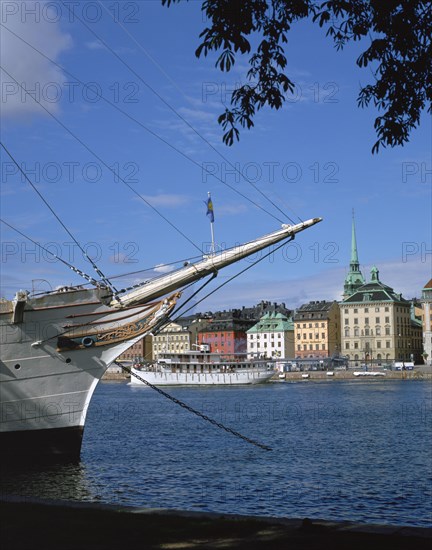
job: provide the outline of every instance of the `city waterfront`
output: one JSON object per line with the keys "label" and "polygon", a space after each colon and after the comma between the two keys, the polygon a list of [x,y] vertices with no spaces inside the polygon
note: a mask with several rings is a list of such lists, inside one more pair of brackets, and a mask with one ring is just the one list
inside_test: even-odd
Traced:
{"label": "city waterfront", "polygon": [[80,464],[31,469],[2,470],[2,494],[33,498],[57,499],[148,507],[297,518],[320,518],[382,524],[430,526],[432,517],[432,458],[430,452],[432,429],[432,395],[430,382],[421,380],[347,381],[327,382],[270,383],[259,387],[183,388],[169,389],[171,394],[218,421],[272,448],[268,451],[257,448],[203,421],[146,387],[133,388],[125,382],[103,382],[99,384],[89,409]]}

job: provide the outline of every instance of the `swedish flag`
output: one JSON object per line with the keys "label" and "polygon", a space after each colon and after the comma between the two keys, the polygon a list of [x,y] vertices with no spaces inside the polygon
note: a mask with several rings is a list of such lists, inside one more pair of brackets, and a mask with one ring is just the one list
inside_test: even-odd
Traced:
{"label": "swedish flag", "polygon": [[210,196],[209,196],[206,202],[207,207],[207,211],[206,214],[209,218],[212,223],[214,222],[214,213],[212,200]]}

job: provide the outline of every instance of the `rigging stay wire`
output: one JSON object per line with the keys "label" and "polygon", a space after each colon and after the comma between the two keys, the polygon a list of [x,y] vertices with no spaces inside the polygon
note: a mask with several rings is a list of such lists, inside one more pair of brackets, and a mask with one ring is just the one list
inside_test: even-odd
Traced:
{"label": "rigging stay wire", "polygon": [[[294,235],[285,240],[276,247],[265,254],[260,258],[242,270],[238,272],[219,285],[210,292],[197,301],[180,315],[183,316],[188,312],[194,308],[200,303],[207,299],[210,296],[218,291],[223,287],[262,261],[294,239]],[[172,322],[174,322],[180,318],[178,315]],[[178,308],[176,312],[183,307],[184,304]]]}
{"label": "rigging stay wire", "polygon": [[[215,174],[201,164],[186,153],[146,126],[141,122],[101,94],[98,97],[144,130],[196,166],[202,171],[205,171],[208,175],[213,177],[234,192],[282,224],[284,222],[255,201],[250,198]],[[42,52],[23,38],[0,22],[0,26],[4,28],[13,35],[28,46],[78,82],[85,88],[88,86],[85,83],[72,73],[61,65]],[[37,102],[33,96],[11,76],[16,83],[29,95]],[[155,207],[146,202],[152,209],[156,211]],[[55,118],[52,114],[39,103],[49,114]],[[111,170],[121,181],[121,178],[111,169]],[[2,69],[8,74],[6,70]]]}
{"label": "rigging stay wire", "polygon": [[32,188],[37,194],[51,212],[58,222],[63,228],[79,248],[84,256],[90,263],[97,274],[106,285],[117,295],[117,290],[105,276],[92,259],[91,259],[75,237],[61,219],[48,202],[32,182],[3,142],[0,142],[0,145],[4,150],[21,173]]}
{"label": "rigging stay wire", "polygon": [[19,230],[0,217],[0,221],[14,231],[37,246],[42,250],[46,252],[61,262],[72,270],[80,275],[90,283],[97,287],[98,283],[95,279],[83,272],[54,253]]}
{"label": "rigging stay wire", "polygon": [[[257,186],[244,174],[224,155],[217,149],[181,114],[145,80],[114,50],[92,29],[77,15],[76,17],[81,23],[90,32],[126,67],[163,103],[209,147],[249,184],[276,209],[285,217],[294,223],[292,219]],[[99,5],[108,13],[114,22],[122,28],[122,29],[133,41],[151,60],[171,83],[178,89],[176,84],[145,50],[142,46],[124,26],[106,7],[103,3],[98,0]]]}
{"label": "rigging stay wire", "polygon": [[[253,187],[267,200],[284,216],[294,223],[292,219],[283,211],[266,195],[258,187],[254,185],[252,181],[231,162],[205,138],[181,115],[162,97],[147,83],[144,84],[186,124],[212,149],[228,164],[247,182]],[[122,23],[118,17],[117,19],[100,0],[97,0],[101,6],[110,16],[116,24],[122,28],[122,29],[144,54],[182,95],[186,97],[185,93],[181,90],[177,84],[163,68],[148,52],[142,45],[128,30]],[[291,211],[299,220],[301,222],[303,221],[294,211],[291,207],[289,207],[281,197],[273,191],[279,201],[283,203],[286,209]]]}
{"label": "rigging stay wire", "polygon": [[[87,284],[91,284],[94,286],[98,286],[99,282],[89,275],[74,266],[38,242],[33,239],[23,232],[0,217],[0,222],[2,223],[45,252],[65,265],[88,281],[84,286]],[[107,280],[117,279],[139,274],[150,271],[154,271],[156,266],[155,266],[121,274],[107,276]],[[177,265],[182,262],[188,262],[201,258],[201,256],[195,256],[173,262],[167,263],[163,266],[168,266]],[[122,294],[122,289],[117,292]],[[46,292],[42,293],[46,295]]]}
{"label": "rigging stay wire", "polygon": [[167,218],[155,207],[148,201],[123,178],[111,167],[95,152],[86,144],[73,132],[52,113],[17,81],[4,67],[0,67],[10,78],[46,112],[77,141],[104,166],[129,188],[134,194],[144,202],[163,219],[174,229],[181,235],[202,254],[202,250],[174,224]]}

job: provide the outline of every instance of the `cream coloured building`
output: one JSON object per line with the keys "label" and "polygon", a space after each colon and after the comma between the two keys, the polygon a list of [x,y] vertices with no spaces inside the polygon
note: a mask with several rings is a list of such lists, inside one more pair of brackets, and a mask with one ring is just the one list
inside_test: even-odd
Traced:
{"label": "cream coloured building", "polygon": [[423,334],[422,338],[423,344],[423,356],[426,364],[431,365],[432,363],[432,278],[425,286],[422,291],[422,295],[421,302],[423,311],[422,315],[423,327]]}
{"label": "cream coloured building", "polygon": [[153,337],[153,358],[157,359],[159,353],[164,352],[170,352],[181,353],[191,349],[191,334],[189,330],[179,323],[171,322],[166,327]]}
{"label": "cream coloured building", "polygon": [[341,315],[341,336],[342,354],[355,363],[378,364],[390,363],[394,361],[407,361],[419,360],[421,353],[421,340],[419,340],[419,322],[411,317],[411,303],[398,294],[392,288],[380,282],[378,269],[374,266],[371,271],[371,280],[357,289],[353,294],[340,303]]}

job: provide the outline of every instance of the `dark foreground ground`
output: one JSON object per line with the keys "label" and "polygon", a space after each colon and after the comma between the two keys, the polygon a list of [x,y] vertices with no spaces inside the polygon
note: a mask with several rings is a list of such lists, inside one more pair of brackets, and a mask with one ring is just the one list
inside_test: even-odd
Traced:
{"label": "dark foreground ground", "polygon": [[424,550],[432,548],[432,529],[405,527],[368,525],[345,522],[294,520],[279,518],[266,518],[130,508],[78,503],[31,501],[5,498],[0,503],[0,541],[2,550],[17,549],[23,550],[28,549],[61,550],[65,549],[118,550],[126,547],[134,550],[143,548],[172,550],[197,548],[265,550],[278,549],[290,550],[305,549],[377,550],[390,549]]}

